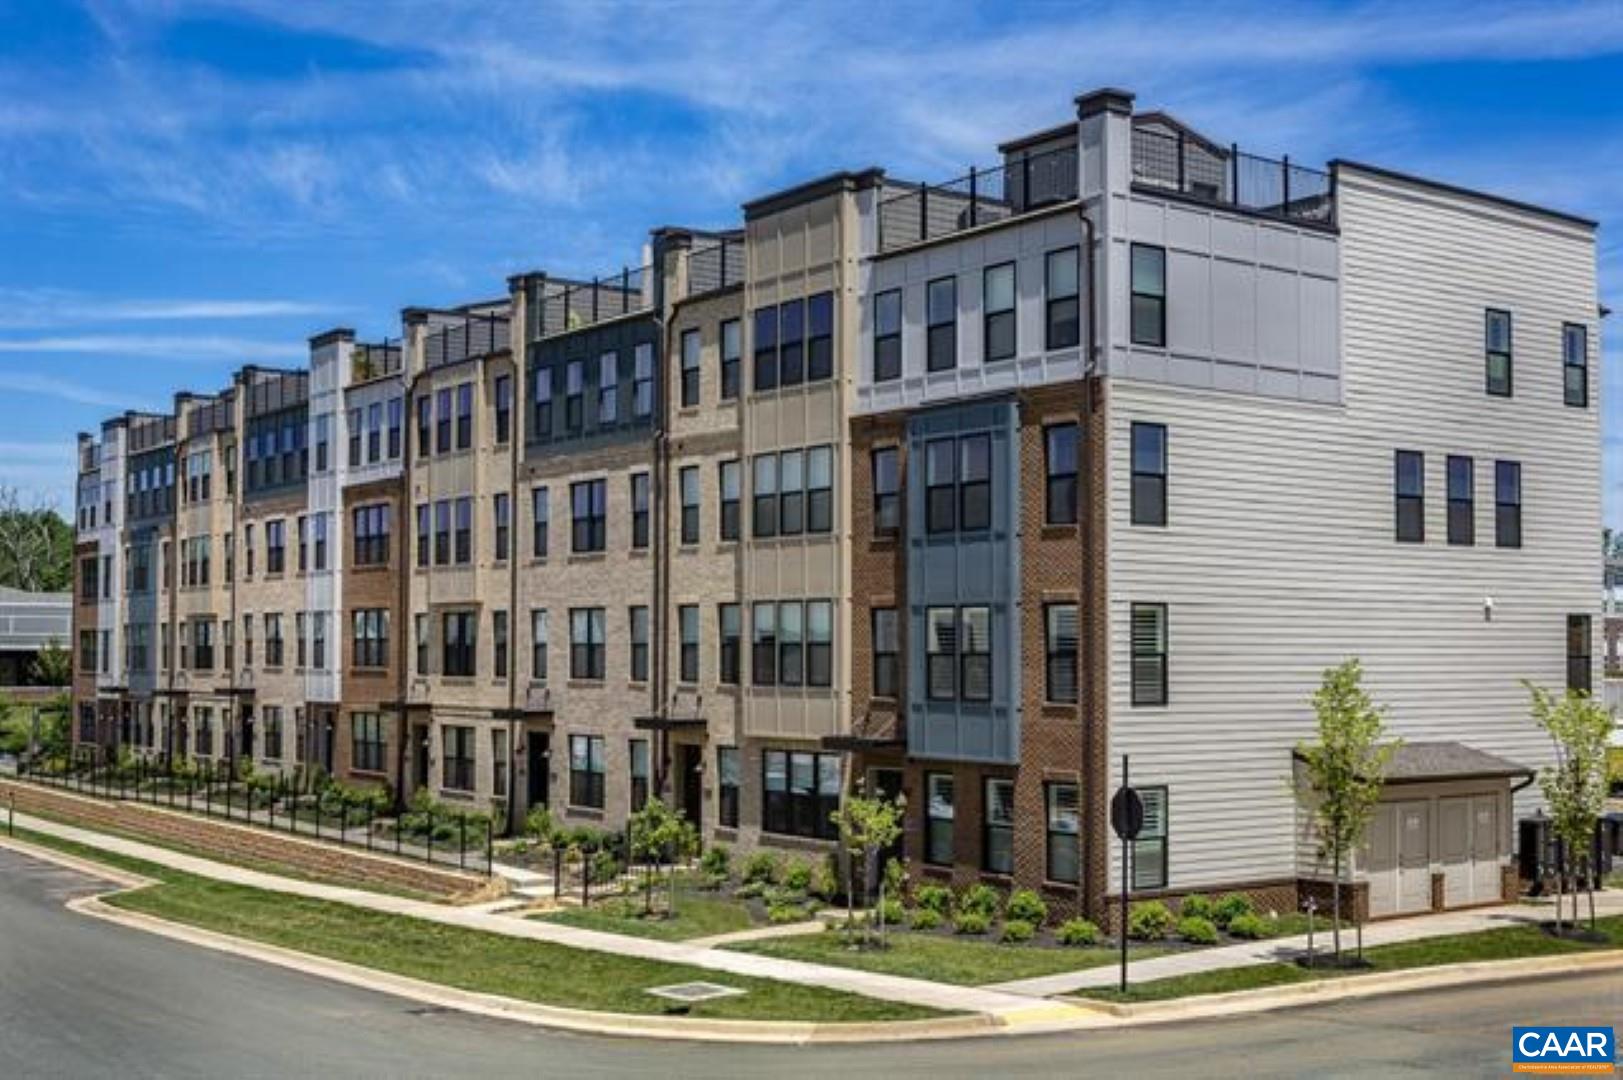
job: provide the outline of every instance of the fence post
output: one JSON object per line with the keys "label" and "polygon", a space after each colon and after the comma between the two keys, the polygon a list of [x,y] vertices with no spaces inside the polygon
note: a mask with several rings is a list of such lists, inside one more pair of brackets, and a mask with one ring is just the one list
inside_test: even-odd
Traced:
{"label": "fence post", "polygon": [[348,807],[347,802],[341,803],[340,826],[340,832],[339,837],[341,846],[347,845],[347,821]]}
{"label": "fence post", "polygon": [[582,850],[581,874],[582,888],[582,908],[589,907],[591,868],[591,859],[584,844]]}
{"label": "fence post", "polygon": [[978,170],[975,166],[971,166],[969,177],[969,224],[972,229],[978,224]]}
{"label": "fence post", "polygon": [[1281,207],[1281,213],[1288,216],[1290,203],[1290,187],[1289,158],[1288,154],[1282,157],[1281,165],[1283,197]]}
{"label": "fence post", "polygon": [[466,831],[467,817],[465,812],[459,817],[459,869],[465,869],[466,865]]}
{"label": "fence post", "polygon": [[489,877],[494,874],[493,849],[494,829],[493,824],[486,831],[486,873]]}
{"label": "fence post", "polygon": [[275,824],[275,814],[276,806],[279,796],[279,776],[273,779],[273,783],[268,790],[269,799],[268,806],[268,816],[269,828],[274,832]]}
{"label": "fence post", "polygon": [[232,820],[233,776],[232,771],[228,770],[227,774],[226,791],[226,817],[228,821]]}
{"label": "fence post", "polygon": [[395,854],[399,857],[402,848],[403,819],[404,815],[397,813],[395,819],[394,837],[395,845]]}

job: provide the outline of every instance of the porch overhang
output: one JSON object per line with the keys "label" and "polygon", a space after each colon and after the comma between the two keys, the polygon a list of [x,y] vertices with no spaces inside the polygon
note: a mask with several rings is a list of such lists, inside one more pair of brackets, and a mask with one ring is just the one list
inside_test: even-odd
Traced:
{"label": "porch overhang", "polygon": [[656,716],[642,716],[633,718],[633,725],[637,730],[658,731],[701,731],[707,728],[707,718],[702,716],[682,717]]}

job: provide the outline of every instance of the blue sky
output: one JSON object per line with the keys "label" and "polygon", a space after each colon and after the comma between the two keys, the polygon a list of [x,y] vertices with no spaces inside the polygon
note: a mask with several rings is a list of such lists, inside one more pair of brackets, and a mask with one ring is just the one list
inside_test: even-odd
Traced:
{"label": "blue sky", "polygon": [[[348,324],[368,339],[397,333],[400,308],[496,296],[515,270],[591,275],[635,262],[649,226],[736,224],[741,201],[829,169],[877,164],[908,178],[945,179],[993,161],[998,140],[1067,119],[1073,94],[1105,83],[1134,89],[1141,107],[1167,108],[1223,141],[1305,162],[1352,157],[1550,205],[1599,219],[1602,301],[1623,311],[1623,0],[1581,4],[1147,5],[912,3],[522,3],[125,0],[0,0],[0,483],[70,507],[73,435],[128,405],[164,406],[176,388],[217,389],[242,363],[301,363],[309,333]],[[1623,526],[1623,433],[1607,436],[1607,521]],[[1604,400],[1611,407],[1623,391],[1620,350],[1608,342]]]}

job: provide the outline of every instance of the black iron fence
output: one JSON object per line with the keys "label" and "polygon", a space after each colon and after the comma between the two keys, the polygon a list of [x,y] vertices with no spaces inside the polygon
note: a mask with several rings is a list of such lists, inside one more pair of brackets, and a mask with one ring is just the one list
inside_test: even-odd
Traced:
{"label": "black iron fence", "polygon": [[433,323],[424,340],[425,364],[431,368],[489,354],[508,347],[510,342],[510,321],[507,316],[495,314],[468,314],[451,323],[440,319]]}
{"label": "black iron fence", "polygon": [[687,295],[691,297],[723,289],[743,281],[745,269],[745,251],[743,238],[723,237],[710,243],[693,247],[688,256],[688,272]]}
{"label": "black iron fence", "polygon": [[358,342],[354,347],[351,355],[352,381],[363,382],[398,373],[402,368],[403,354],[400,342],[396,338],[373,344]]}
{"label": "black iron fence", "polygon": [[1335,223],[1333,189],[1329,173],[1292,163],[1288,157],[1276,160],[1241,152],[1236,145],[1218,147],[1180,132],[1172,133],[1136,126],[1132,134],[1132,177],[1135,184],[1169,191],[1208,202],[1288,219],[1323,224]]}
{"label": "black iron fence", "polygon": [[532,317],[541,337],[548,337],[588,327],[604,321],[649,310],[653,307],[652,266],[645,266],[634,269],[624,268],[618,275],[582,282],[546,281],[535,301],[536,310]]}
{"label": "black iron fence", "polygon": [[1077,151],[1074,145],[1022,156],[999,167],[971,170],[966,176],[938,185],[922,184],[882,198],[878,208],[880,253],[1006,219],[1078,197]]}

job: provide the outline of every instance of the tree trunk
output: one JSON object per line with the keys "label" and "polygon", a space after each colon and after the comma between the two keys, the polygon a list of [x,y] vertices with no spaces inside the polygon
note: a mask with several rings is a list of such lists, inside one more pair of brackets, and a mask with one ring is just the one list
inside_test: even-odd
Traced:
{"label": "tree trunk", "polygon": [[1342,853],[1339,840],[1333,848],[1334,870],[1333,893],[1333,950],[1336,967],[1339,969],[1341,965],[1341,899]]}
{"label": "tree trunk", "polygon": [[1565,852],[1558,847],[1561,857],[1557,867],[1555,875],[1557,895],[1556,900],[1556,912],[1555,929],[1557,936],[1561,936],[1563,932],[1564,904],[1565,896]]}

